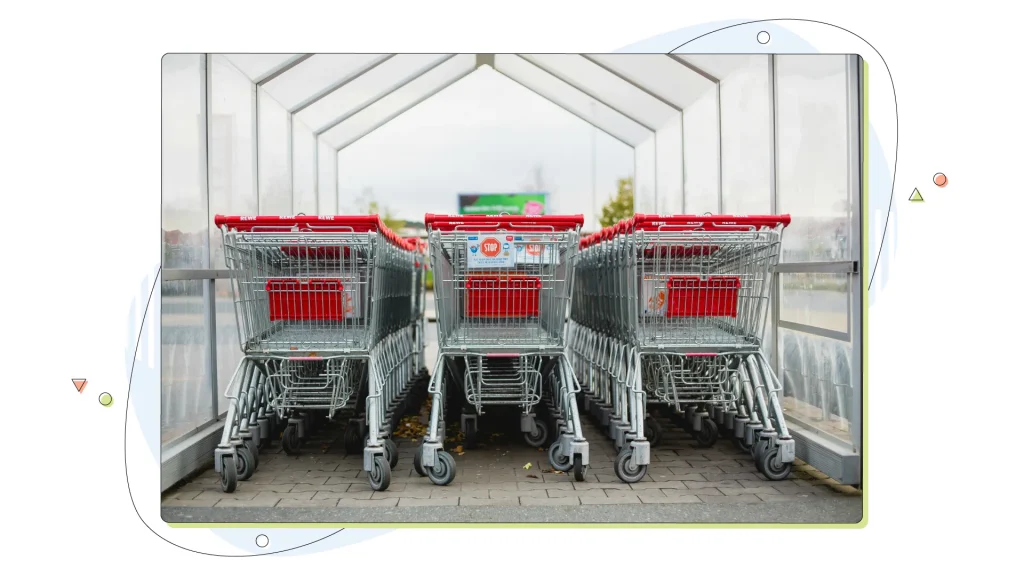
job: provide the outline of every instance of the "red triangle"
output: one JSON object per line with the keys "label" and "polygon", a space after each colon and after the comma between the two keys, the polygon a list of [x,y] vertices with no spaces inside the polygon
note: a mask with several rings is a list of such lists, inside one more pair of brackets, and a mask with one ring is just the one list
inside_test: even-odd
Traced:
{"label": "red triangle", "polygon": [[87,379],[83,378],[72,378],[72,381],[78,391],[81,393],[84,389],[87,384]]}

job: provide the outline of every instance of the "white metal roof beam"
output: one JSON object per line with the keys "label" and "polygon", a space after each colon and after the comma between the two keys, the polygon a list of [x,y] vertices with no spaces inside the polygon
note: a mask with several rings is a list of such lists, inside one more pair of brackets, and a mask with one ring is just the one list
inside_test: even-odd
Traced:
{"label": "white metal roof beam", "polygon": [[334,150],[338,152],[351,145],[413,108],[458,82],[476,70],[475,66],[469,69],[425,94],[407,105],[402,107],[382,120],[374,124],[369,128],[363,131],[353,138],[350,138]]}
{"label": "white metal roof beam", "polygon": [[699,67],[688,61],[683,56],[672,54],[666,55],[673,61],[682,65],[712,82],[717,85],[720,83],[720,79]]}
{"label": "white metal roof beam", "polygon": [[381,92],[373,99],[342,115],[318,130],[313,134],[317,137],[334,128],[346,120],[379,101],[428,73],[456,56],[458,54],[450,54],[413,75],[408,77],[401,82]]}
{"label": "white metal roof beam", "polygon": [[354,73],[343,78],[303,101],[289,112],[297,114],[325,97],[326,97],[385,62],[397,54],[386,54],[360,69]]}
{"label": "white metal roof beam", "polygon": [[562,76],[557,72],[550,69],[546,66],[526,55],[519,54],[518,56],[524,61],[550,75],[554,77],[595,101],[612,110],[635,123],[653,132],[658,128],[653,127],[642,121],[610,104],[586,89]]}
{"label": "white metal roof beam", "polygon": [[637,89],[654,98],[663,104],[678,112],[683,112],[681,108],[640,84],[631,80],[618,72],[586,54],[580,54],[581,57],[596,65],[605,71],[613,75]]}
{"label": "white metal roof beam", "polygon": [[302,54],[294,57],[281,64],[281,65],[269,71],[259,78],[254,82],[257,86],[261,86],[275,79],[289,70],[314,56],[316,54]]}

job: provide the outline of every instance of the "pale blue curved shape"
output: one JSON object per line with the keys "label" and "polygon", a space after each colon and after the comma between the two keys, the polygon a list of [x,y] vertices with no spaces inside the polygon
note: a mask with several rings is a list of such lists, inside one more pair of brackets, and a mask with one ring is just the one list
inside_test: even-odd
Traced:
{"label": "pale blue curved shape", "polygon": [[[816,49],[800,37],[772,21],[731,20],[691,26],[640,41],[615,51],[619,53],[753,53],[762,52],[818,53]],[[274,553],[292,555],[313,553],[364,541],[392,531],[388,529],[346,529],[326,538],[332,529],[277,529],[267,528],[237,529],[216,529],[209,529],[220,538],[252,556]],[[159,426],[145,425],[143,415],[159,415],[160,376],[158,370],[149,368],[147,361],[137,362],[132,375],[132,365],[137,344],[141,357],[148,348],[148,330],[137,331],[142,319],[133,313],[129,319],[129,337],[125,352],[126,370],[131,380],[129,386],[136,384],[130,395],[139,419],[140,427],[153,454],[156,466],[160,463]],[[887,206],[892,192],[892,180],[883,148],[874,131],[870,128],[869,185],[869,205]],[[880,287],[885,285],[889,263],[883,244],[879,249]],[[152,315],[159,315],[159,306],[152,307],[152,300],[159,300],[159,291],[153,290],[153,299],[148,298],[151,286],[145,286],[138,300],[146,301],[146,308],[156,308]],[[771,42],[765,46],[756,42],[756,33],[763,30],[771,34]],[[271,541],[267,548],[258,548],[254,542],[259,534],[266,534]],[[895,242],[895,226],[889,225],[884,242]],[[871,251],[868,268],[862,272],[870,274],[877,256]],[[750,42],[750,49],[737,50],[735,46],[745,46]],[[871,291],[872,302],[876,291]],[[895,212],[895,204],[890,209]]]}
{"label": "pale blue curved shape", "polygon": [[881,213],[881,222],[884,227],[884,237],[876,251],[871,243],[874,239],[864,238],[869,247],[868,260],[863,273],[869,275],[874,274],[868,297],[868,306],[872,305],[877,295],[884,289],[888,282],[890,268],[893,264],[886,246],[891,246],[894,254],[897,248],[897,240],[898,218],[886,218],[887,213],[895,217],[899,203],[893,197],[893,181],[883,149],[874,129],[869,129],[868,180],[868,209],[870,213],[863,216],[869,219],[876,209]]}
{"label": "pale blue curved shape", "polygon": [[[139,287],[139,294],[131,303],[132,309],[127,322],[127,336],[128,344],[125,349],[125,367],[129,382],[129,392],[130,400],[135,408],[135,413],[145,440],[156,462],[160,463],[160,449],[159,426],[154,426],[150,423],[142,420],[156,414],[155,422],[159,422],[160,406],[160,375],[157,361],[151,369],[148,361],[149,339],[147,326],[158,318],[160,313],[159,305],[153,306],[154,301],[159,303],[160,299],[159,285],[153,291],[153,285],[143,279]],[[160,342],[158,338],[154,345],[154,349],[158,349]],[[140,315],[135,311],[143,312],[144,316]],[[138,360],[136,361],[136,348],[138,352]],[[159,275],[154,274],[158,283]]]}

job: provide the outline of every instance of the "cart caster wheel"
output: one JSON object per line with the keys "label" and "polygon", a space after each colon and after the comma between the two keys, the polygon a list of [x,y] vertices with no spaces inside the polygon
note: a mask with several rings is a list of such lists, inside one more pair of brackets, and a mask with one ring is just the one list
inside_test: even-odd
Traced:
{"label": "cart caster wheel", "polygon": [[300,444],[295,426],[287,426],[282,435],[281,441],[282,447],[287,455],[298,455],[300,452]]}
{"label": "cart caster wheel", "polygon": [[478,437],[478,432],[475,420],[469,420],[466,424],[464,443],[466,449],[473,449],[477,447]]}
{"label": "cart caster wheel", "polygon": [[717,442],[718,436],[718,432],[717,425],[709,418],[704,418],[701,423],[701,430],[694,435],[699,446],[703,448],[710,448]]}
{"label": "cart caster wheel", "polygon": [[553,469],[562,472],[568,472],[573,465],[573,463],[568,456],[562,454],[561,442],[556,442],[550,446],[548,452],[549,462]]}
{"label": "cart caster wheel", "polygon": [[454,459],[448,452],[440,451],[436,453],[436,461],[433,467],[425,470],[432,483],[439,486],[444,486],[449,484],[454,480],[456,468]]}
{"label": "cart caster wheel", "polygon": [[660,423],[655,419],[651,417],[646,417],[644,424],[644,435],[649,442],[650,446],[654,447],[658,445],[664,437],[663,433],[663,429]]}
{"label": "cart caster wheel", "polygon": [[786,479],[789,475],[792,469],[792,463],[783,463],[778,461],[779,448],[777,446],[770,448],[763,448],[758,450],[758,456],[755,461],[756,466],[761,473],[771,481],[780,481]]}
{"label": "cart caster wheel", "polygon": [[238,466],[237,461],[237,457],[233,456],[229,457],[225,456],[222,462],[221,479],[221,487],[223,492],[228,493],[234,492],[237,486],[237,470]]}
{"label": "cart caster wheel", "polygon": [[391,469],[383,455],[375,455],[373,458],[372,470],[368,474],[371,490],[376,491],[385,491],[389,487],[391,479]]}
{"label": "cart caster wheel", "polygon": [[392,471],[397,465],[399,456],[399,451],[396,443],[389,438],[384,440],[385,454],[387,460]]}
{"label": "cart caster wheel", "polygon": [[259,464],[259,448],[258,443],[252,439],[248,439],[243,442],[253,457],[253,462],[254,468],[258,468]]}
{"label": "cart caster wheel", "polygon": [[615,472],[619,479],[625,483],[634,483],[639,481],[646,475],[647,469],[647,465],[632,465],[630,462],[633,451],[627,448],[621,451],[616,458],[614,465]]}
{"label": "cart caster wheel", "polygon": [[542,447],[547,443],[548,437],[548,426],[541,420],[535,420],[536,432],[534,435],[524,431],[524,439],[528,445],[534,448],[538,448]]}
{"label": "cart caster wheel", "polygon": [[236,448],[236,468],[238,480],[245,481],[251,478],[255,470],[255,466],[254,457],[245,444]]}
{"label": "cart caster wheel", "polygon": [[748,452],[749,448],[746,446],[742,437],[733,437],[732,441],[735,447],[739,450],[743,452]]}
{"label": "cart caster wheel", "polygon": [[352,455],[360,453],[363,449],[364,445],[363,439],[359,432],[358,427],[350,423],[346,428],[344,432],[343,441],[345,450],[348,455]]}
{"label": "cart caster wheel", "polygon": [[417,474],[421,477],[427,476],[427,474],[422,465],[422,451],[418,449],[414,451],[413,462],[413,467]]}
{"label": "cart caster wheel", "polygon": [[582,464],[582,454],[574,454],[573,459],[573,474],[575,482],[581,482],[585,481],[586,475],[589,467]]}

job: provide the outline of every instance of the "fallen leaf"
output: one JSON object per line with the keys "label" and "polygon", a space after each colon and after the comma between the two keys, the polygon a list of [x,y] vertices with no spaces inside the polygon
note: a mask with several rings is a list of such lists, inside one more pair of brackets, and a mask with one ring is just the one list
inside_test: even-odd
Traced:
{"label": "fallen leaf", "polygon": [[461,445],[454,447],[454,451],[458,454],[462,454],[464,450],[462,446]]}
{"label": "fallen leaf", "polygon": [[538,479],[538,476],[537,476],[533,474],[529,474],[525,477],[529,478]]}
{"label": "fallen leaf", "polygon": [[523,466],[523,469],[528,470],[532,467],[532,463],[530,461]]}

